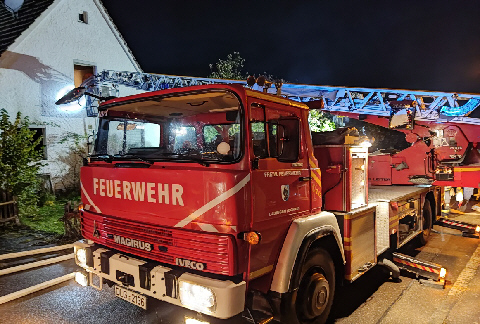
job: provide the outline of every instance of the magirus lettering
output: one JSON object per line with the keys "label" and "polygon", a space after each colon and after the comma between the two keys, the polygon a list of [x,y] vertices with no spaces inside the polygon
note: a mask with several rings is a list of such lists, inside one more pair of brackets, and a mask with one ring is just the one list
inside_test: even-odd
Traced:
{"label": "magirus lettering", "polygon": [[204,263],[192,261],[187,259],[177,258],[176,259],[176,265],[177,265],[195,270],[199,270],[201,271],[205,269],[206,269],[206,264]]}
{"label": "magirus lettering", "polygon": [[125,245],[125,246],[137,248],[149,252],[152,250],[152,245],[149,243],[133,239],[122,237],[123,236],[114,235],[114,239],[115,243]]}

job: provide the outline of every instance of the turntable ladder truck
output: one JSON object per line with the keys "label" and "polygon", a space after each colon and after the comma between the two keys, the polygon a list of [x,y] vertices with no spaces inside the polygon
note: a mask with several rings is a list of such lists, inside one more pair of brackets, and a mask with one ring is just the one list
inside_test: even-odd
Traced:
{"label": "turntable ladder truck", "polygon": [[[75,260],[82,269],[76,281],[102,289],[103,284],[114,285],[117,296],[146,309],[147,298],[154,298],[224,320],[246,311],[257,323],[275,318],[285,323],[325,322],[331,307],[335,290],[341,283],[354,281],[379,262],[396,271],[386,255],[417,237],[423,244],[427,240],[432,224],[441,212],[442,188],[434,185],[384,185],[381,190],[368,188],[369,159],[367,148],[358,134],[351,130],[323,134],[310,132],[308,121],[309,107],[298,98],[323,99],[314,105],[329,111],[326,93],[310,91],[312,86],[284,85],[281,90],[283,96],[296,97],[297,101],[255,90],[227,81],[104,71],[88,86],[66,95],[70,101],[88,91],[95,96],[101,97],[96,87],[101,83],[124,84],[151,91],[132,96],[107,100],[96,107],[88,107],[92,115],[98,108],[98,125],[94,153],[87,158],[81,171],[82,210],[81,217],[82,240],[75,244]],[[380,112],[388,120],[392,119],[388,104],[384,105],[387,112]],[[169,80],[181,81],[184,87],[173,88]]]}

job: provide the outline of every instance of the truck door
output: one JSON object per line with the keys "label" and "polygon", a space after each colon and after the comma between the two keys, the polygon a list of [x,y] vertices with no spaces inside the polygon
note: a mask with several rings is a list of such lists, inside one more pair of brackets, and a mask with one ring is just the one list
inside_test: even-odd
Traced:
{"label": "truck door", "polygon": [[309,212],[310,206],[310,189],[308,160],[302,138],[304,138],[300,108],[282,105],[255,99],[250,105],[250,127],[251,135],[250,142],[252,165],[252,199],[253,209],[252,230],[259,232],[261,236],[261,243],[252,247],[250,262],[250,279],[255,278],[272,271],[292,219]]}

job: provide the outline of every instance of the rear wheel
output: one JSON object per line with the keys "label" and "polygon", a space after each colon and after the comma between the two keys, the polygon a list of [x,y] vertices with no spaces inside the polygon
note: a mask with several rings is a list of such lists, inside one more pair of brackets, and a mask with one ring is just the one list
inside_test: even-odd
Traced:
{"label": "rear wheel", "polygon": [[425,200],[425,202],[422,211],[422,225],[423,227],[422,232],[419,236],[419,242],[421,245],[425,245],[428,241],[431,232],[432,226],[432,214],[430,202],[429,200]]}
{"label": "rear wheel", "polygon": [[308,324],[318,324],[325,323],[328,317],[333,301],[335,286],[335,270],[333,261],[328,252],[320,248],[309,251],[302,267],[300,283],[297,293],[292,295],[292,299],[289,304],[289,309],[285,310],[287,314],[285,323]]}

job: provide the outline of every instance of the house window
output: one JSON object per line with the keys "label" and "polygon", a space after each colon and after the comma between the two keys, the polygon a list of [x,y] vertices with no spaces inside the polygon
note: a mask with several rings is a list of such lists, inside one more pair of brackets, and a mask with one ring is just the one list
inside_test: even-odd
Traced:
{"label": "house window", "polygon": [[46,135],[45,128],[30,128],[30,130],[35,132],[33,138],[34,142],[35,141],[41,137],[42,138],[39,143],[36,147],[36,151],[40,152],[43,160],[47,160],[46,138]]}
{"label": "house window", "polygon": [[84,81],[89,77],[93,75],[94,75],[94,66],[80,65],[74,64],[74,85],[75,87],[79,87],[83,81]]}
{"label": "house window", "polygon": [[83,11],[83,12],[79,14],[79,22],[81,22],[87,24],[88,24],[88,13],[85,11]]}

